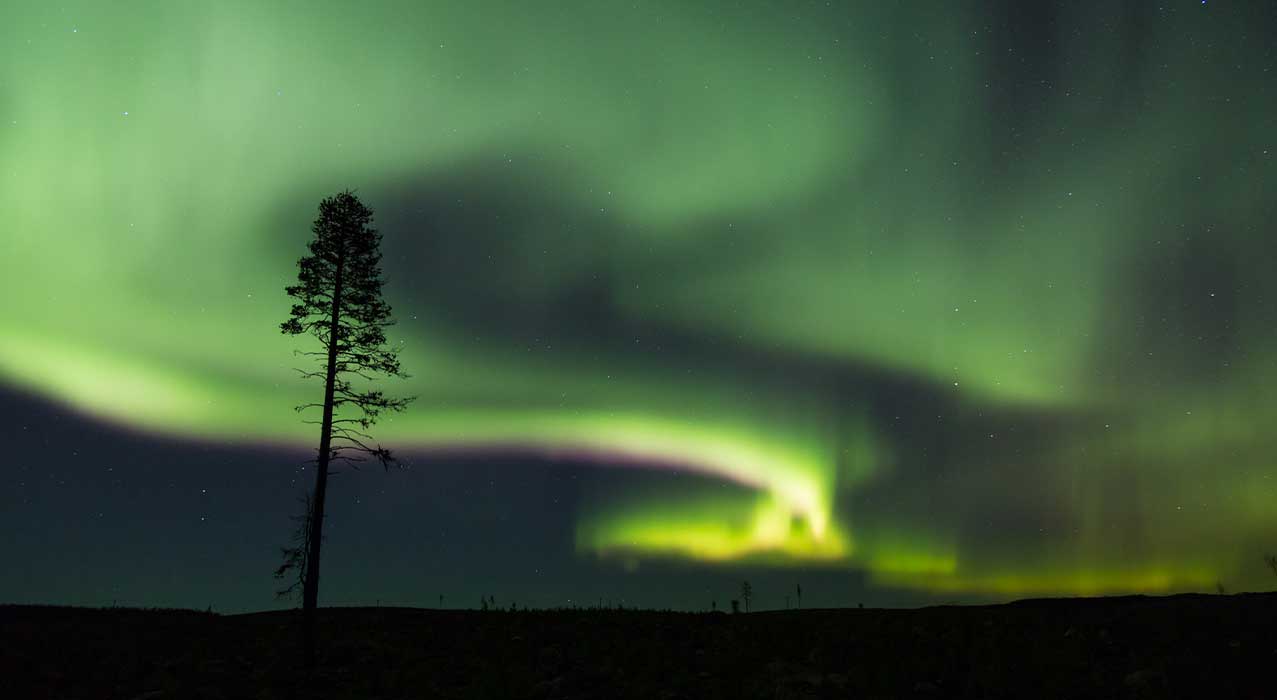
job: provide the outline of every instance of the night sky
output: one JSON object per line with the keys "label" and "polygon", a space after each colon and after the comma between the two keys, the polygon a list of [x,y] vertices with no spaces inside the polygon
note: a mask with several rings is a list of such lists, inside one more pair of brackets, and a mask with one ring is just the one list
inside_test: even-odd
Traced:
{"label": "night sky", "polygon": [[390,334],[411,379],[386,381],[387,391],[419,398],[374,433],[404,458],[404,470],[343,472],[330,483],[321,604],[477,605],[480,594],[534,606],[608,603],[689,609],[724,608],[748,577],[758,608],[780,607],[799,583],[807,606],[905,605],[1046,595],[1271,589],[1263,555],[1277,548],[1277,3],[969,0],[949,2],[425,2],[7,3],[0,30],[0,426],[7,486],[0,495],[0,601],[257,610],[280,606],[271,575],[298,513],[318,432],[291,408],[321,398],[323,387],[297,378],[312,340],[278,333],[320,198],[350,187],[378,214],[387,292],[399,323]]}

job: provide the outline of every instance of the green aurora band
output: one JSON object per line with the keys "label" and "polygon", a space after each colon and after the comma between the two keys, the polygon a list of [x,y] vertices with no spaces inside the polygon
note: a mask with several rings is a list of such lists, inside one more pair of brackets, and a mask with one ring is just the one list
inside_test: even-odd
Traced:
{"label": "green aurora band", "polygon": [[[578,523],[580,551],[631,561],[652,557],[857,569],[877,584],[976,596],[1190,590],[1263,585],[1262,555],[1277,525],[1277,404],[1266,390],[1277,378],[1277,283],[1271,273],[1277,178],[1272,59],[1243,7],[1218,16],[1192,3],[1144,17],[1099,3],[1080,3],[1055,20],[1049,57],[1029,56],[973,3],[860,4],[795,13],[774,2],[695,9],[696,3],[375,3],[23,3],[0,22],[0,211],[4,211],[0,379],[105,419],[152,431],[204,439],[310,446],[313,432],[288,409],[314,392],[293,373],[295,343],[276,332],[317,201],[352,185],[379,214],[408,386],[419,402],[379,428],[378,438],[406,450],[502,449],[686,467],[743,487],[703,493],[599,496]],[[578,320],[583,289],[613,324],[605,335]],[[1154,36],[1133,52],[1125,32],[1138,21]],[[518,322],[483,322],[496,307]]]}

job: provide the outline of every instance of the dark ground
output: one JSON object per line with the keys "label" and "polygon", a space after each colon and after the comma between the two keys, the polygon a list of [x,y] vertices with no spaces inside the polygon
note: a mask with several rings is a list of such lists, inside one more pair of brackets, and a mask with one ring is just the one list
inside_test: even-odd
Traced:
{"label": "dark ground", "polygon": [[223,616],[192,611],[0,606],[0,693],[10,698],[208,698],[808,698],[1000,698],[1149,698],[1172,697],[1277,698],[1277,594],[1027,600],[1001,606],[937,607],[914,610],[810,610],[739,615],[596,610],[491,612],[380,608],[322,609],[320,669],[310,678],[298,672],[295,611]]}

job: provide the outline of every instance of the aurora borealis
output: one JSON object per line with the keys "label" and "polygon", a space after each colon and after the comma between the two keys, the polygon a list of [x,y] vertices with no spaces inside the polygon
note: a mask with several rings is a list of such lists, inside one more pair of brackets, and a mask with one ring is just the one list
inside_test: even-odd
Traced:
{"label": "aurora borealis", "polygon": [[[0,26],[0,252],[0,381],[19,482],[0,510],[13,558],[38,562],[0,598],[42,600],[41,590],[96,604],[114,596],[56,581],[66,566],[37,551],[52,536],[70,559],[95,548],[94,527],[65,525],[106,510],[130,537],[112,557],[145,571],[172,549],[144,532],[168,528],[229,566],[234,606],[269,607],[269,570],[293,504],[252,495],[252,474],[290,484],[316,432],[291,410],[315,392],[293,372],[302,344],[276,332],[319,199],[350,186],[376,211],[407,381],[387,388],[419,399],[375,432],[412,467],[340,478],[334,486],[331,570],[338,590],[367,594],[382,565],[399,570],[399,600],[421,605],[500,589],[550,605],[629,578],[640,604],[692,607],[732,593],[704,591],[704,580],[803,580],[814,603],[848,604],[846,589],[885,603],[1040,595],[1271,588],[1262,555],[1277,548],[1277,275],[1277,97],[1276,10],[1268,3],[1005,2],[735,3],[16,3]],[[141,582],[130,595],[202,608],[200,586]],[[200,501],[211,468],[190,454],[234,455],[236,485]],[[63,492],[72,483],[107,483],[128,509],[93,506]],[[559,555],[500,557],[502,539],[535,531]],[[246,512],[267,530],[228,541],[207,529]],[[78,434],[130,447],[104,455]],[[178,502],[215,513],[195,520]]]}

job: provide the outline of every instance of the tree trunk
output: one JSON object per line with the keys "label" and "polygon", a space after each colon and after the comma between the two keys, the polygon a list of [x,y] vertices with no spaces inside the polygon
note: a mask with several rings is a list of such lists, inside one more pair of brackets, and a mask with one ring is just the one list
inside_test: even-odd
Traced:
{"label": "tree trunk", "polygon": [[344,256],[344,251],[339,253],[335,268],[330,330],[320,444],[318,451],[316,482],[309,522],[308,546],[303,593],[303,631],[304,663],[307,670],[315,666],[315,634],[324,508],[331,447],[331,438],[333,415]]}

